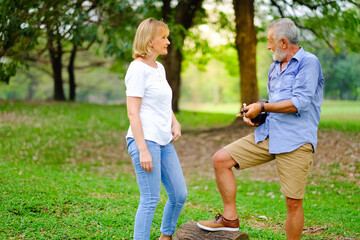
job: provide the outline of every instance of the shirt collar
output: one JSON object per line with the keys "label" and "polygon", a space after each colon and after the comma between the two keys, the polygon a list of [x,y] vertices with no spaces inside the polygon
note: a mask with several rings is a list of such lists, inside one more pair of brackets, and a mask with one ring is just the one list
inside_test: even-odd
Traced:
{"label": "shirt collar", "polygon": [[295,60],[300,61],[302,59],[304,55],[304,51],[302,47],[300,47],[298,51],[296,53],[292,58],[293,59],[297,59]]}
{"label": "shirt collar", "polygon": [[[304,54],[305,51],[304,51],[302,47],[299,48],[299,49],[293,57],[291,58],[289,62],[291,61],[291,59],[295,59],[295,60],[299,61],[303,58]],[[281,64],[281,62],[275,61],[276,64]]]}

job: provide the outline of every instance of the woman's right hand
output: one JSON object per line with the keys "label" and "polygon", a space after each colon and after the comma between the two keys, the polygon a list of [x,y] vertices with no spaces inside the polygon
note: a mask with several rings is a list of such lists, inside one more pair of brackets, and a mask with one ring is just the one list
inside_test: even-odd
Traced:
{"label": "woman's right hand", "polygon": [[152,162],[152,158],[150,153],[147,149],[141,152],[140,153],[140,163],[142,168],[147,172],[151,172],[153,168]]}

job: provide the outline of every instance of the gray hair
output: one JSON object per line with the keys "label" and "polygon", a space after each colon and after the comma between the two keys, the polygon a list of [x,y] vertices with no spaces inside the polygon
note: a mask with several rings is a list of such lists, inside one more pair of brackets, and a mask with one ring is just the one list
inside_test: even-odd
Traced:
{"label": "gray hair", "polygon": [[284,38],[289,42],[294,45],[297,45],[299,41],[299,33],[298,29],[295,24],[291,19],[287,18],[282,18],[280,19],[275,20],[268,25],[268,30],[273,29],[274,33],[273,37],[276,43],[282,38]]}

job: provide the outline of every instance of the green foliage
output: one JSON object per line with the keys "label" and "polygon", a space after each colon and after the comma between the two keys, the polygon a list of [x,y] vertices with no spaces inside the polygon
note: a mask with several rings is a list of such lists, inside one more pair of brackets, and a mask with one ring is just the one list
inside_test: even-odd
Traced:
{"label": "green foliage", "polygon": [[18,66],[18,62],[16,60],[12,60],[4,58],[5,59],[6,59],[4,63],[2,62],[0,62],[0,77],[1,81],[6,82],[4,83],[9,83],[11,77],[14,76],[15,76],[17,67]]}
{"label": "green foliage", "polygon": [[186,71],[191,64],[195,65],[199,71],[205,72],[206,71],[206,67],[209,62],[213,56],[214,51],[212,50],[214,49],[209,46],[209,44],[207,40],[202,38],[201,36],[201,32],[197,29],[193,29],[187,32],[187,39],[188,43],[184,45],[183,49],[182,50],[184,58],[182,62],[182,71]]}
{"label": "green foliage", "polygon": [[[107,104],[111,104],[125,102],[125,85],[123,80],[125,73],[120,71],[109,71],[108,68],[99,66],[95,68],[90,68],[78,70],[76,74],[77,80],[77,101],[82,102],[86,102]],[[52,91],[53,85],[51,76],[45,74],[37,68],[31,68],[31,72],[20,67],[15,77],[11,80],[9,84],[0,84],[0,99],[6,100],[15,99],[43,100],[52,99]],[[106,62],[106,58],[92,54],[80,52],[77,57],[76,63],[80,65],[88,65],[95,61],[102,61]],[[67,80],[64,84],[66,95],[67,93],[68,83]]]}
{"label": "green foliage", "polygon": [[16,74],[16,69],[19,63],[22,62],[27,55],[29,50],[33,49],[37,42],[37,37],[39,36],[40,32],[38,28],[39,24],[39,18],[33,10],[34,8],[38,7],[38,2],[29,0],[16,1],[8,0],[1,0],[0,3],[1,6],[0,11],[0,65],[0,81],[9,82],[10,78]]}
{"label": "green foliage", "polygon": [[[39,60],[50,65],[49,57],[45,52],[48,36],[52,39],[54,44],[59,38],[64,54],[64,67],[69,58],[68,53],[75,44],[82,50],[97,48],[96,55],[114,56],[117,60],[111,63],[110,71],[120,74],[118,78],[123,78],[132,54],[132,43],[136,28],[140,21],[148,17],[162,18],[162,1],[147,0],[135,5],[132,1],[103,0],[97,1],[74,0],[70,1],[33,1],[25,0],[19,1],[1,0],[0,19],[0,37],[4,40],[0,42],[0,81],[7,81],[16,74],[19,64],[26,62],[30,67],[28,75],[33,73],[34,65],[26,60]],[[359,60],[360,16],[359,5],[351,1],[296,1],[291,4],[286,1],[274,1],[268,2],[260,0],[255,2],[256,23],[258,42],[257,64],[258,85],[261,98],[267,98],[266,86],[269,55],[264,54],[266,48],[262,44],[265,39],[264,30],[271,17],[289,16],[302,28],[302,46],[318,55],[322,63],[324,75],[326,79],[325,94],[326,98],[359,100],[358,64]],[[233,44],[235,32],[234,16],[228,12],[222,12],[221,1],[215,1],[214,9],[202,9],[193,17],[194,24],[202,26],[209,25],[219,34],[225,43],[215,47],[198,27],[186,30],[184,26],[176,23],[176,8],[171,5],[171,14],[167,16],[173,45],[182,46],[183,37],[186,36],[184,49],[183,74],[186,81],[198,82],[201,86],[184,82],[182,97],[189,102],[197,89],[200,93],[194,101],[205,102],[233,102],[239,99],[239,65]],[[91,79],[85,90],[81,89],[87,84],[85,80],[99,77],[87,75],[87,78],[80,79],[78,96],[81,101],[88,101],[88,93],[97,92],[103,96],[102,84],[95,85]],[[44,76],[37,75],[35,80],[26,79],[20,82],[37,82],[39,91],[34,96],[42,99],[49,98],[49,89]],[[25,92],[26,87],[18,83],[10,87],[12,92],[1,91],[5,99],[30,95]],[[209,71],[207,85],[204,79],[193,79],[203,74],[193,70],[192,65],[196,66],[199,71]],[[106,84],[105,95],[111,95],[112,101],[115,97],[122,98],[121,94],[115,94],[110,91],[111,83]],[[213,70],[215,59],[223,63],[219,65],[221,70]],[[324,49],[324,40],[333,48],[331,52]],[[49,72],[50,68],[37,63],[36,68],[45,69]],[[228,74],[223,73],[223,69],[227,70]],[[77,72],[76,76],[84,76]],[[19,90],[14,90],[16,85]]]}
{"label": "green foliage", "polygon": [[213,103],[215,104],[220,103],[237,102],[239,99],[239,83],[238,85],[239,78],[236,76],[230,76],[226,69],[226,65],[221,62],[217,60],[211,60],[207,66],[205,67],[204,71],[199,71],[199,68],[194,65],[190,65],[182,74],[182,80],[183,82],[181,88],[182,96],[181,101],[186,102],[191,102],[194,106],[198,103]]}
{"label": "green foliage", "polygon": [[239,77],[239,64],[237,56],[237,52],[234,46],[229,44],[228,45],[224,45],[216,47],[213,54],[214,58],[218,60],[223,62],[225,66],[225,68],[228,72],[230,76],[235,77],[235,76]]}
{"label": "green foliage", "polygon": [[319,51],[316,53],[322,65],[323,74],[325,79],[325,83],[324,87],[325,91],[325,97],[331,99],[354,100],[360,100],[360,81],[359,77],[360,73],[360,54],[358,53],[352,53],[342,52],[338,54],[335,54],[328,49],[324,49]]}
{"label": "green foliage", "polygon": [[[216,104],[237,102],[240,98],[239,67],[237,52],[235,48],[230,44],[225,45],[219,45],[211,48],[209,45],[202,45],[202,55],[197,52],[186,52],[184,63],[185,67],[182,72],[181,101],[187,103],[187,102],[198,103],[211,103]],[[273,61],[270,53],[266,48],[266,43],[259,42],[257,46],[257,74],[259,91],[261,99],[268,99],[267,87],[268,73],[268,69]]]}
{"label": "green foliage", "polygon": [[[315,51],[317,49],[322,49],[324,45],[330,46],[335,52],[348,51],[359,52],[360,48],[357,40],[360,36],[360,5],[356,1],[340,0],[335,1],[319,0],[314,1],[296,1],[292,2],[284,1],[271,1],[271,2],[268,8],[264,8],[259,12],[263,15],[270,15],[275,18],[286,17],[293,19],[301,31],[302,42],[305,42],[312,47],[311,51]],[[266,1],[260,0],[259,2],[265,5],[269,5]],[[261,18],[267,22],[268,22],[268,18]]]}
{"label": "green foliage", "polygon": [[[78,51],[88,50],[95,43],[104,44],[102,51],[107,55],[114,55],[119,58],[131,59],[131,44],[133,37],[134,29],[136,28],[139,17],[147,8],[141,5],[137,8],[132,7],[128,1],[92,1],[74,0],[71,1],[2,1],[2,22],[6,24],[1,24],[0,35],[4,40],[0,46],[2,59],[0,75],[1,79],[8,81],[11,76],[14,76],[18,64],[28,64],[27,60],[35,61],[39,61],[43,64],[50,64],[49,56],[43,53],[48,50],[58,57],[71,51],[75,45]],[[47,39],[39,44],[39,39]],[[39,63],[37,67],[42,66]]]}
{"label": "green foliage", "polygon": [[[339,42],[344,39],[344,45],[349,47],[351,51],[359,53],[360,51],[360,47],[357,40],[358,39],[360,38],[360,7],[358,4],[358,8],[354,7],[341,12],[341,25],[336,33],[337,33],[337,39],[339,39]],[[342,30],[346,29],[346,31]]]}
{"label": "green foliage", "polygon": [[109,1],[102,1],[104,14],[104,19],[101,29],[103,33],[104,51],[105,56],[114,56],[120,60],[130,61],[132,54],[132,42],[135,35],[136,28],[140,22],[140,19],[143,18],[147,11],[147,7],[151,7],[151,3],[134,7],[131,6],[129,1],[125,1],[119,2],[115,0]]}
{"label": "green foliage", "polygon": [[360,48],[357,39],[360,39],[360,8],[352,5],[353,4],[345,4],[341,1],[337,1],[326,5],[320,8],[321,14],[310,17],[303,18],[302,21],[304,25],[312,31],[316,33],[316,39],[310,40],[308,41],[318,49],[323,49],[324,39],[326,44],[332,47],[333,52],[338,53],[343,52],[341,51],[359,52]]}

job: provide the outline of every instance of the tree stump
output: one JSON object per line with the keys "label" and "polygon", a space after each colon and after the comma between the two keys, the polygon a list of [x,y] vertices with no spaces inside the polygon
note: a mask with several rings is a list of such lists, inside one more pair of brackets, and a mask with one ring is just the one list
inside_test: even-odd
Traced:
{"label": "tree stump", "polygon": [[250,239],[247,233],[242,232],[238,231],[233,232],[229,231],[218,231],[212,232],[206,231],[202,229],[197,226],[197,222],[193,221],[188,221],[180,226],[176,232],[174,236],[174,240],[248,240]]}

